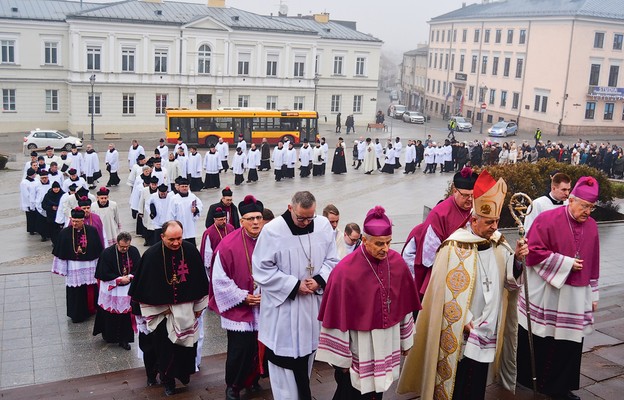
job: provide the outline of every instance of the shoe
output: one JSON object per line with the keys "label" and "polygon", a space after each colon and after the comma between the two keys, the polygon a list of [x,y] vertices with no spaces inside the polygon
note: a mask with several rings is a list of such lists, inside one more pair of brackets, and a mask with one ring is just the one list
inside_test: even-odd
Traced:
{"label": "shoe", "polygon": [[175,386],[175,382],[171,384],[165,384],[165,388],[164,391],[166,396],[171,396],[175,394],[176,390]]}
{"label": "shoe", "polygon": [[158,380],[155,378],[157,377],[151,378],[148,377],[147,380],[147,387],[151,387],[159,384]]}
{"label": "shoe", "polygon": [[369,171],[364,173],[370,175],[372,172],[373,171]]}
{"label": "shoe", "polygon": [[107,184],[106,187],[110,187],[113,185]]}
{"label": "shoe", "polygon": [[43,237],[39,240],[42,242],[46,242],[48,239],[45,237]]}
{"label": "shoe", "polygon": [[234,388],[230,387],[227,387],[226,390],[226,400],[239,400],[240,398],[240,394],[235,391]]}
{"label": "shoe", "polygon": [[125,342],[119,342],[119,347],[123,348],[123,349],[128,351],[131,350],[131,347],[129,343]]}
{"label": "shoe", "polygon": [[556,396],[552,398],[554,399],[559,400],[580,400],[581,398],[573,393],[572,391],[569,391],[565,394],[560,396]]}
{"label": "shoe", "polygon": [[263,390],[262,386],[257,382],[254,382],[247,390],[253,393],[255,392],[259,392]]}
{"label": "shoe", "polygon": [[408,174],[408,172],[403,172],[403,174]]}

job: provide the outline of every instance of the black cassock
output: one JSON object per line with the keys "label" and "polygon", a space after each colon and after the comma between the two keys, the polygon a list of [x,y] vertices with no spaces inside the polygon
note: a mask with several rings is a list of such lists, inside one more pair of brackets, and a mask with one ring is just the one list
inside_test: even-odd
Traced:
{"label": "black cassock", "polygon": [[332,172],[335,174],[341,174],[347,172],[345,155],[344,152],[344,148],[339,147],[335,149],[332,165]]}
{"label": "black cassock", "polygon": [[[95,276],[99,281],[99,285],[106,285],[106,283],[124,275],[133,274],[134,270],[138,267],[141,257],[137,248],[131,245],[126,254],[117,251],[117,245],[114,244],[103,251],[98,261],[96,269]],[[93,335],[95,336],[101,333],[104,340],[109,343],[130,343],[134,341],[134,332],[132,326],[130,311],[123,313],[116,311],[105,309],[108,304],[98,305],[94,324]]]}
{"label": "black cassock", "polygon": [[[129,293],[133,301],[144,304],[155,305],[172,305],[197,301],[208,295],[208,280],[199,250],[192,244],[183,240],[181,249],[177,251],[172,251],[159,242],[149,248],[143,255],[134,276]],[[195,373],[195,360],[197,344],[192,347],[185,347],[171,342],[168,337],[166,322],[167,316],[147,338],[143,341],[158,349],[155,363],[161,379],[166,384],[172,384],[175,377],[185,384],[190,380],[190,375]],[[179,280],[178,284],[169,284],[173,279],[174,265]]]}

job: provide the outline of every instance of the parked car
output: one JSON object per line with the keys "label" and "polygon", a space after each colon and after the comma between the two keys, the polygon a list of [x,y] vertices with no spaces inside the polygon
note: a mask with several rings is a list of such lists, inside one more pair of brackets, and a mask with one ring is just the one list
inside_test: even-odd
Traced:
{"label": "parked car", "polygon": [[461,116],[453,116],[449,119],[455,121],[457,126],[456,131],[460,131],[471,132],[472,128],[473,127],[471,123],[463,117]]}
{"label": "parked car", "polygon": [[504,137],[517,134],[517,125],[515,122],[507,121],[500,121],[492,126],[492,127],[488,129],[489,136]]}
{"label": "parked car", "polygon": [[423,124],[425,122],[425,118],[420,112],[414,111],[405,111],[403,114],[402,118],[404,122],[415,123]]}
{"label": "parked car", "polygon": [[51,145],[54,149],[60,149],[64,148],[69,152],[74,144],[78,147],[82,147],[82,139],[64,133],[57,130],[47,130],[37,129],[29,132],[24,138],[24,146],[31,150],[39,148],[44,148]]}
{"label": "parked car", "polygon": [[396,119],[402,119],[403,115],[407,109],[405,105],[396,104],[391,106],[393,109],[393,117]]}

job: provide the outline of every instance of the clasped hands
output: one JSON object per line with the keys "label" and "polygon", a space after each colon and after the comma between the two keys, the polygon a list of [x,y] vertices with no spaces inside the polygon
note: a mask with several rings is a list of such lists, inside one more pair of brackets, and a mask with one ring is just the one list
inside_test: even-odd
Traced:
{"label": "clasped hands", "polygon": [[307,295],[312,294],[321,287],[319,285],[313,278],[308,278],[306,279],[301,281],[299,286],[298,293],[302,295]]}
{"label": "clasped hands", "polygon": [[256,295],[252,294],[248,294],[245,299],[244,302],[244,303],[248,305],[253,306],[259,305],[261,300],[261,296],[260,294]]}

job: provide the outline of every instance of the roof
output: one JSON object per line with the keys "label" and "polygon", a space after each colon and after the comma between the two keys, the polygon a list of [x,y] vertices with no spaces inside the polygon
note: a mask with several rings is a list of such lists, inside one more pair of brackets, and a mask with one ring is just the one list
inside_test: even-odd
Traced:
{"label": "roof", "polygon": [[[209,18],[235,31],[258,31],[288,33],[301,35],[320,36],[321,38],[381,42],[378,38],[354,30],[356,24],[346,21],[331,21],[327,23],[319,23],[309,17],[283,17],[263,16],[235,8],[223,7],[210,7],[205,4],[198,4],[178,2],[164,2],[160,3],[135,0],[127,0],[111,3],[91,3],[85,2],[81,5],[79,1],[52,0],[0,0],[0,19],[43,20],[51,21],[88,20],[182,26],[205,18]],[[12,8],[17,8],[16,13]]]}
{"label": "roof", "polygon": [[410,50],[406,52],[403,53],[404,56],[410,56],[423,55],[427,55],[428,53],[428,46],[424,46],[416,49]]}
{"label": "roof", "polygon": [[498,18],[528,18],[551,17],[589,17],[624,20],[624,8],[621,0],[505,0],[482,4],[472,4],[433,18],[429,22],[441,22],[449,20],[483,19]]}

